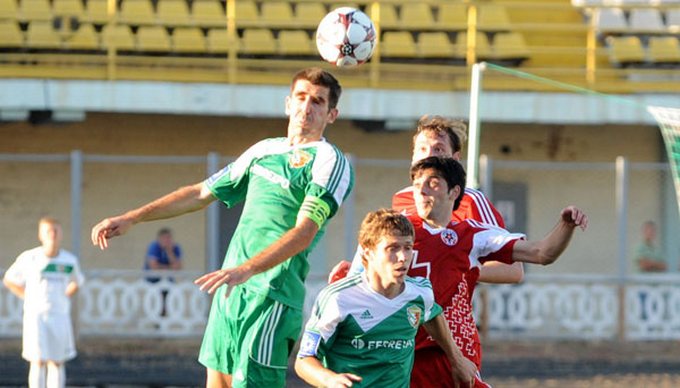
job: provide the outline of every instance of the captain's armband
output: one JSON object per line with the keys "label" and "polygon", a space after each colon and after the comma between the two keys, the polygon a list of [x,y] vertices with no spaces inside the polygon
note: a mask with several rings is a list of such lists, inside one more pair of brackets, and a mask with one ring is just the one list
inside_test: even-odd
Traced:
{"label": "captain's armband", "polygon": [[298,214],[298,218],[304,216],[310,219],[315,222],[320,230],[324,224],[329,217],[331,212],[330,206],[326,202],[319,198],[311,196],[307,196],[304,201],[302,205]]}

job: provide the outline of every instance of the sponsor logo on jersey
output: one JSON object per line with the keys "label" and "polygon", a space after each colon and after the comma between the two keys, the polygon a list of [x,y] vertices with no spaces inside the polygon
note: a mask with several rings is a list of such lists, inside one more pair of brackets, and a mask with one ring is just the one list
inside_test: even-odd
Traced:
{"label": "sponsor logo on jersey", "polygon": [[440,235],[442,240],[445,244],[449,246],[453,246],[457,243],[458,239],[458,237],[454,230],[448,229],[444,229]]}
{"label": "sponsor logo on jersey", "polygon": [[371,340],[365,341],[359,338],[355,338],[351,340],[352,346],[356,349],[360,350],[366,348],[370,350],[375,349],[394,349],[398,350],[403,349],[407,349],[413,347],[416,341],[412,339],[406,340],[399,339],[397,340]]}
{"label": "sponsor logo on jersey", "polygon": [[409,323],[412,327],[417,328],[418,328],[419,325],[421,320],[422,315],[422,311],[420,307],[416,306],[411,306],[407,308],[407,315]]}
{"label": "sponsor logo on jersey", "polygon": [[301,149],[295,149],[289,158],[289,165],[293,168],[299,168],[303,167],[307,164],[312,160],[312,155],[308,152]]}
{"label": "sponsor logo on jersey", "polygon": [[251,169],[252,173],[261,177],[275,184],[279,185],[284,189],[288,189],[290,186],[290,181],[287,179],[266,168],[256,164]]}
{"label": "sponsor logo on jersey", "polygon": [[373,317],[369,310],[367,309],[361,314],[359,318],[362,319],[372,319]]}
{"label": "sponsor logo on jersey", "polygon": [[319,343],[321,339],[321,334],[309,331],[305,331],[300,343],[300,348],[298,354],[299,357],[316,356]]}

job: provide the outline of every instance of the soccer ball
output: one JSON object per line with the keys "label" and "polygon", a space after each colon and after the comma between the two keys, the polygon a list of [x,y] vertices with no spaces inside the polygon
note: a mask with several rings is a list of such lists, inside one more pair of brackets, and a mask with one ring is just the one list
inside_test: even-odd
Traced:
{"label": "soccer ball", "polygon": [[318,27],[316,35],[316,42],[318,51],[323,59],[339,67],[355,66],[367,62],[373,53],[376,42],[376,36],[375,29],[371,20],[366,14],[357,9],[349,7],[341,7],[330,12],[323,18]]}

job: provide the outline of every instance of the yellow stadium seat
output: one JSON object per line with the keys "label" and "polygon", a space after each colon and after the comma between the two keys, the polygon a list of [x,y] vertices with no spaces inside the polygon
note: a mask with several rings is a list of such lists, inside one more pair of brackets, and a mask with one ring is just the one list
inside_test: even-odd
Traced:
{"label": "yellow stadium seat", "polygon": [[[475,45],[476,45],[475,51],[478,59],[487,59],[492,56],[490,43],[486,33],[481,32],[477,32]],[[458,32],[456,39],[456,47],[455,45],[457,56],[460,57],[465,58],[467,53],[467,32]]]}
{"label": "yellow stadium seat", "polygon": [[310,26],[315,27],[323,18],[326,14],[326,10],[323,4],[317,3],[297,3],[295,15],[297,22],[305,26]]}
{"label": "yellow stadium seat", "polygon": [[185,0],[162,0],[157,3],[157,15],[158,19],[162,24],[169,25],[190,25],[189,9],[188,4]]}
{"label": "yellow stadium seat", "polygon": [[170,51],[170,41],[168,33],[164,27],[158,26],[140,26],[137,32],[137,47],[139,51],[156,52],[161,52]]}
{"label": "yellow stadium seat", "polygon": [[135,43],[134,36],[127,25],[106,25],[102,31],[102,38],[104,48],[114,47],[116,50],[131,51],[135,49]]}
{"label": "yellow stadium seat", "polygon": [[[395,8],[392,4],[380,3],[380,10],[379,25],[383,28],[394,28],[399,27],[399,23],[397,13]],[[379,19],[370,13],[368,15],[375,21]]]}
{"label": "yellow stadium seat", "polygon": [[478,5],[478,29],[485,31],[500,31],[509,30],[511,24],[505,7],[496,4],[485,3]]}
{"label": "yellow stadium seat", "polygon": [[214,53],[227,53],[230,47],[230,43],[227,31],[226,29],[209,29],[207,36],[207,47],[209,52]]}
{"label": "yellow stadium seat", "polygon": [[454,46],[445,32],[423,32],[419,34],[418,41],[418,51],[420,56],[426,58],[454,58]]}
{"label": "yellow stadium seat", "polygon": [[250,26],[258,23],[259,19],[259,14],[255,2],[248,0],[236,1],[236,7],[235,11],[236,15],[236,24],[239,25]]}
{"label": "yellow stadium seat", "polygon": [[173,33],[173,48],[175,52],[197,52],[202,53],[206,51],[206,42],[202,31],[198,28],[181,27],[183,28],[176,28]]}
{"label": "yellow stadium seat", "polygon": [[108,18],[107,4],[107,0],[88,0],[86,4],[84,20],[91,22],[89,23],[103,24],[107,22]]}
{"label": "yellow stadium seat", "polygon": [[278,41],[279,43],[279,53],[283,55],[312,55],[316,52],[312,45],[312,42],[306,32],[301,30],[284,30],[279,33]]}
{"label": "yellow stadium seat", "polygon": [[381,43],[381,55],[388,57],[415,57],[416,53],[416,48],[411,33],[407,31],[388,31],[383,34],[383,38]]}
{"label": "yellow stadium seat", "polygon": [[0,14],[5,18],[11,19],[15,18],[19,15],[19,11],[17,5],[17,0],[0,0]]}
{"label": "yellow stadium seat", "polygon": [[444,3],[439,6],[439,12],[437,25],[438,27],[453,30],[465,29],[467,25],[467,6],[462,3]]}
{"label": "yellow stadium seat", "polygon": [[71,16],[76,17],[79,19],[83,18],[84,14],[84,9],[83,4],[81,0],[53,0],[53,11],[54,15],[61,16]]}
{"label": "yellow stadium seat", "polygon": [[0,20],[0,47],[7,48],[17,48],[23,46],[24,40],[23,35],[19,26],[15,21],[9,20]]}
{"label": "yellow stadium seat", "polygon": [[192,17],[195,23],[202,26],[226,26],[226,15],[224,9],[218,0],[195,0],[192,5]]}
{"label": "yellow stadium seat", "polygon": [[607,38],[607,42],[609,50],[610,61],[615,64],[623,65],[637,63],[641,63],[645,61],[645,54],[640,39],[635,36],[617,37],[611,36]]}
{"label": "yellow stadium seat", "polygon": [[51,8],[49,2],[46,0],[22,0],[19,7],[20,19],[27,21],[40,20],[44,21],[51,20],[53,16]]}
{"label": "yellow stadium seat", "polygon": [[67,48],[71,49],[82,50],[98,50],[100,47],[99,39],[93,25],[91,24],[81,24],[77,31],[70,38],[66,40],[65,44]]}
{"label": "yellow stadium seat", "polygon": [[288,2],[271,1],[269,2],[263,2],[261,6],[261,13],[260,18],[264,23],[269,24],[286,24],[290,23],[293,19],[293,15],[292,10]]}
{"label": "yellow stadium seat", "polygon": [[247,29],[243,31],[243,36],[241,40],[241,51],[246,54],[263,55],[270,55],[276,53],[276,42],[270,29]]}
{"label": "yellow stadium seat", "polygon": [[[355,3],[344,3],[340,2],[342,3],[334,3],[329,5],[329,11],[335,10],[335,9],[343,7],[347,7],[351,8],[360,9],[359,5]],[[367,6],[367,8],[365,12],[370,16],[370,6]]]}
{"label": "yellow stadium seat", "polygon": [[525,59],[529,57],[529,52],[527,44],[522,34],[515,32],[509,32],[505,33],[499,33],[495,35],[493,46],[493,58],[500,59]]}
{"label": "yellow stadium seat", "polygon": [[431,28],[434,24],[434,19],[431,7],[425,3],[406,3],[402,5],[401,11],[400,24],[405,28],[417,28],[421,29],[426,28]]}
{"label": "yellow stadium seat", "polygon": [[27,46],[31,48],[48,49],[58,49],[62,47],[62,43],[57,30],[54,29],[52,22],[34,21],[28,25],[27,36]]}
{"label": "yellow stadium seat", "polygon": [[125,23],[135,25],[143,25],[154,24],[156,20],[151,1],[149,0],[124,0],[121,5],[120,16],[120,20]]}
{"label": "yellow stadium seat", "polygon": [[675,36],[665,36],[661,37],[649,37],[648,52],[650,60],[655,63],[680,63],[680,46],[678,40]]}

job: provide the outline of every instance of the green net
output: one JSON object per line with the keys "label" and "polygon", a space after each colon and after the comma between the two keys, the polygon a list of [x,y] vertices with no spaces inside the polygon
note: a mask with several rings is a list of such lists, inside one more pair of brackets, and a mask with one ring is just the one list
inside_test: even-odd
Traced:
{"label": "green net", "polygon": [[674,108],[654,106],[650,106],[646,108],[655,118],[661,130],[666,149],[674,183],[677,200],[680,209],[680,118],[680,109]]}

